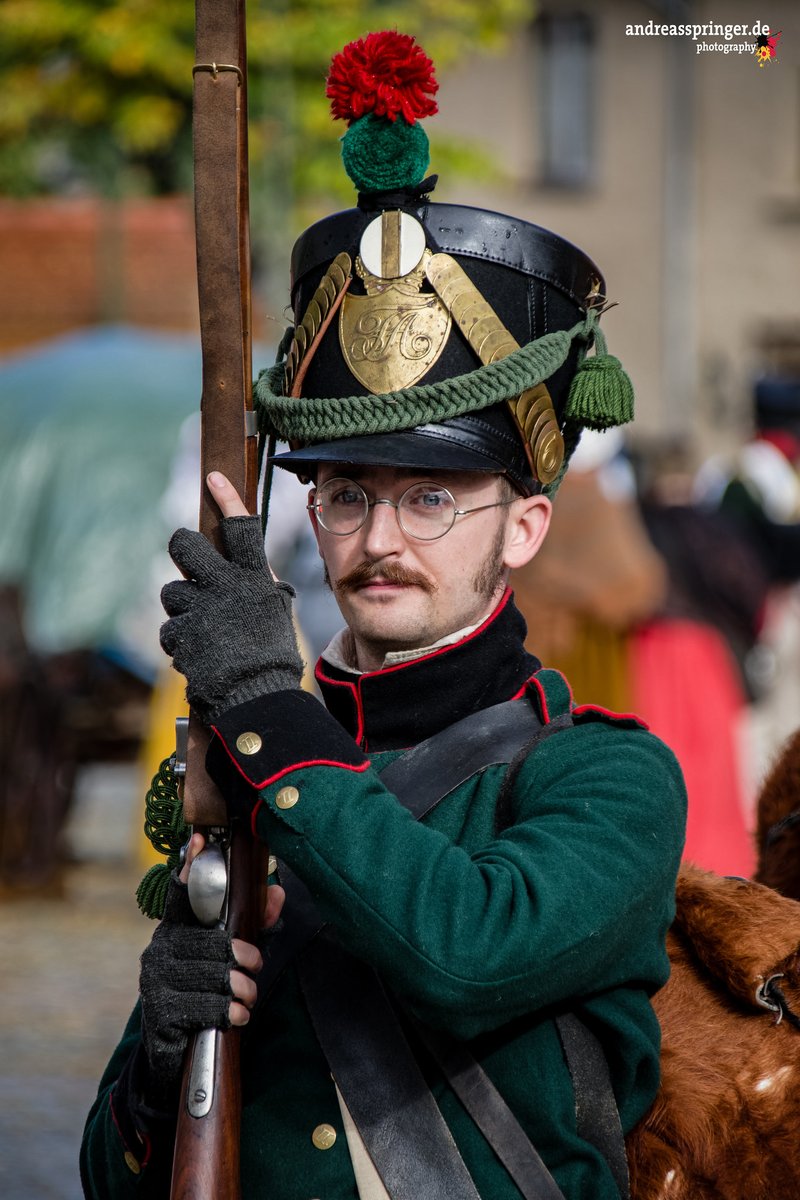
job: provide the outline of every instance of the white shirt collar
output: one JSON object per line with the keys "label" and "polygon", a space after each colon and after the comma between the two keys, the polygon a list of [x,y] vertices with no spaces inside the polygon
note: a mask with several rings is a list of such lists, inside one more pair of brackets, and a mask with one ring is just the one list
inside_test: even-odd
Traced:
{"label": "white shirt collar", "polygon": [[[391,651],[386,654],[381,669],[412,661],[444,647],[455,643],[470,635],[486,621],[490,613],[486,613],[474,624],[462,628],[425,647],[404,651]],[[355,666],[355,646],[350,628],[346,627],[336,634],[323,652],[322,657],[333,666],[354,674],[367,674]]]}

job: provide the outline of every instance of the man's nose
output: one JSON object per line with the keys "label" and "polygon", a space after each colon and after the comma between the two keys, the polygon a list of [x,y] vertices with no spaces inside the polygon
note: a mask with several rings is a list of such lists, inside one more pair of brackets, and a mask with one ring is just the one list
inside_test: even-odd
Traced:
{"label": "man's nose", "polygon": [[369,557],[377,559],[392,553],[400,553],[405,545],[405,537],[399,523],[397,507],[393,502],[386,499],[378,499],[372,503],[364,527],[364,550]]}

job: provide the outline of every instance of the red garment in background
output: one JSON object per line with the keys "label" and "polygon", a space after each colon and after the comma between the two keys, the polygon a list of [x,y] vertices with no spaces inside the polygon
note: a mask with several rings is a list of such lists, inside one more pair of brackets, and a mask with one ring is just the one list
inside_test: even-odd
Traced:
{"label": "red garment in background", "polygon": [[706,869],[725,875],[751,876],[755,866],[754,847],[746,826],[746,804],[743,788],[737,732],[745,702],[737,670],[723,636],[713,627],[689,620],[664,618],[656,620],[631,634],[630,657],[634,710],[675,753],[684,772],[689,800],[685,858]]}

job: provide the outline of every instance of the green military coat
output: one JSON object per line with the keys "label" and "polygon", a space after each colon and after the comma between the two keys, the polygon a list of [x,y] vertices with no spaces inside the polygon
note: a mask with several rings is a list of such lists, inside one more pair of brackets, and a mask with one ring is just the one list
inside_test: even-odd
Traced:
{"label": "green military coat", "polygon": [[[527,692],[546,720],[567,703],[566,689],[527,684],[539,664],[523,651],[524,623],[507,594],[494,616],[470,637],[420,659],[366,675],[354,675],[321,661],[317,674],[329,712],[307,693],[283,692],[240,706],[221,718],[208,764],[234,808],[252,810],[253,828],[305,883],[346,949],[375,966],[400,1005],[424,1022],[464,1038],[540,1152],[568,1200],[611,1200],[618,1195],[606,1163],[576,1132],[575,1095],[552,1016],[570,1008],[589,1024],[603,1042],[624,1129],[631,1129],[652,1103],[659,1080],[659,1029],[648,998],[668,977],[665,936],[673,914],[675,880],[683,842],[686,792],[673,754],[636,721],[584,706],[573,709],[574,724],[541,742],[515,775],[508,827],[496,832],[496,805],[506,768],[493,766],[468,779],[418,823],[381,783],[380,770],[401,751],[469,713]],[[333,1082],[310,1022],[293,966],[285,970],[243,1036],[242,1188],[245,1200],[355,1200],[357,1194]],[[140,1045],[137,1007],[104,1076],[83,1137],[82,1173],[88,1197],[167,1196],[172,1115],[149,1108]],[[420,1053],[420,1065],[482,1198],[520,1200],[517,1188],[430,1060]],[[243,732],[257,732],[263,749],[253,756],[237,752],[236,739]]]}

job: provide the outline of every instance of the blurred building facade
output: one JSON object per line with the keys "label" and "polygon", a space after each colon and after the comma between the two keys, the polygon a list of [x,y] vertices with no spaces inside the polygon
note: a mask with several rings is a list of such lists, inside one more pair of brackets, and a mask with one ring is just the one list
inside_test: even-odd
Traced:
{"label": "blurred building facade", "polygon": [[[605,272],[610,300],[621,303],[603,320],[612,352],[618,354],[633,378],[638,399],[634,439],[686,438],[699,457],[722,440],[738,441],[749,425],[753,378],[764,371],[800,371],[800,68],[800,7],[788,0],[774,0],[767,14],[750,1],[681,3],[626,0],[603,5],[565,0],[540,0],[535,20],[502,56],[468,63],[442,78],[439,116],[430,123],[434,151],[437,128],[486,141],[503,164],[505,176],[490,186],[440,186],[436,197],[495,207],[555,230],[585,249]],[[626,36],[626,26],[669,23],[751,25],[768,14],[771,29],[783,31],[776,60],[760,68],[752,52],[697,51],[698,42],[724,46],[725,37]]]}

